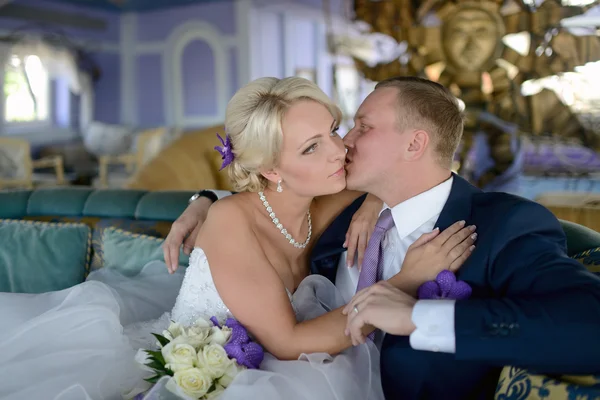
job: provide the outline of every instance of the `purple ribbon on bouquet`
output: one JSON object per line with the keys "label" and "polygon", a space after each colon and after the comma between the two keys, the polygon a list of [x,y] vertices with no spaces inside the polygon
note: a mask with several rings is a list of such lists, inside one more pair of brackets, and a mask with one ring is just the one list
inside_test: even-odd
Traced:
{"label": "purple ribbon on bouquet", "polygon": [[[237,363],[251,369],[258,369],[264,358],[264,350],[258,343],[252,342],[245,327],[236,320],[232,318],[228,318],[224,325],[230,328],[233,331],[229,340],[226,345],[225,343],[224,349],[229,357],[236,359]],[[217,318],[212,316],[211,320],[215,326],[220,327]]]}
{"label": "purple ribbon on bouquet", "polygon": [[448,270],[444,270],[438,274],[435,280],[426,282],[419,287],[417,293],[418,299],[450,299],[461,300],[468,299],[472,293],[472,288],[464,281],[457,280],[455,274]]}

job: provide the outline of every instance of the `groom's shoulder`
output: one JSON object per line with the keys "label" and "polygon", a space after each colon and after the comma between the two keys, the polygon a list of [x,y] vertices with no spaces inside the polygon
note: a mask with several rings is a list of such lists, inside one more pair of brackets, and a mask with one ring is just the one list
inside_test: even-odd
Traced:
{"label": "groom's shoulder", "polygon": [[530,222],[537,221],[554,222],[558,223],[558,221],[552,212],[542,205],[529,199],[513,194],[502,192],[480,192],[474,195],[473,202],[473,212],[481,216],[495,216],[496,221],[505,225],[517,220],[522,223],[525,220]]}

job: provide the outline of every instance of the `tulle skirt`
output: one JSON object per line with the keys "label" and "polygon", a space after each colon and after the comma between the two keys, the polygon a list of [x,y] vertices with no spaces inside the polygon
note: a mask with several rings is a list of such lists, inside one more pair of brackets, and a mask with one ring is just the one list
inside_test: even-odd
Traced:
{"label": "tulle skirt", "polygon": [[[101,270],[91,273],[86,282],[65,290],[40,294],[0,294],[0,398],[6,400],[36,399],[69,400],[97,399],[118,400],[148,388],[143,378],[149,375],[134,361],[137,348],[155,345],[150,332],[162,332],[169,324],[169,312],[174,305],[184,274],[183,268],[173,275],[167,273],[163,262],[150,262],[135,277],[125,277],[111,270]],[[239,374],[221,396],[222,400],[260,399],[265,400],[308,400],[329,399],[352,400],[383,399],[379,370],[379,352],[371,342],[347,350],[335,356],[321,353],[303,355],[297,361],[280,361],[267,353],[260,370],[247,370]],[[344,304],[334,285],[323,276],[312,275],[303,281],[292,298],[299,321],[311,319]]]}

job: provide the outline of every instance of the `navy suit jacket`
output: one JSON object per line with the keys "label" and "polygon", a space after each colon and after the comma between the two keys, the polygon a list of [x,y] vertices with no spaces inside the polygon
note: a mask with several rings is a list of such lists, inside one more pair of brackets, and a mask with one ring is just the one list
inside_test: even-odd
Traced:
{"label": "navy suit jacket", "polygon": [[[382,385],[387,399],[426,399],[439,400],[492,399],[502,366],[512,365],[547,374],[587,374],[600,372],[600,280],[579,263],[566,255],[566,239],[559,222],[551,212],[539,204],[505,193],[484,193],[455,174],[451,192],[436,225],[443,230],[460,219],[477,226],[478,238],[474,252],[456,274],[458,278],[469,283],[474,290],[470,299],[456,302],[455,317],[456,354],[412,350],[408,337],[386,335],[381,352]],[[315,246],[311,259],[312,272],[322,274],[334,281],[344,239],[353,214],[362,204],[364,195],[346,209],[323,234]]]}

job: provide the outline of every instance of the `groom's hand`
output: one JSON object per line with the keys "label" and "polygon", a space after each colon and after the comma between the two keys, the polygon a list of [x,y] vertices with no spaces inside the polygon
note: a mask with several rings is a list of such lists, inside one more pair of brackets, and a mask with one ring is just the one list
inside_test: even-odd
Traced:
{"label": "groom's hand", "polygon": [[353,345],[364,343],[366,339],[362,333],[362,326],[369,324],[389,334],[409,336],[416,328],[412,320],[412,314],[416,299],[391,285],[386,281],[381,281],[357,293],[343,310],[344,314],[348,316],[346,334],[351,336]]}
{"label": "groom's hand", "polygon": [[177,270],[179,263],[179,256],[180,250],[183,244],[183,250],[186,255],[189,255],[193,249],[197,237],[200,229],[206,219],[210,206],[213,204],[211,200],[205,197],[200,197],[192,202],[177,219],[172,225],[170,231],[163,244],[163,255],[169,272],[173,273]]}

